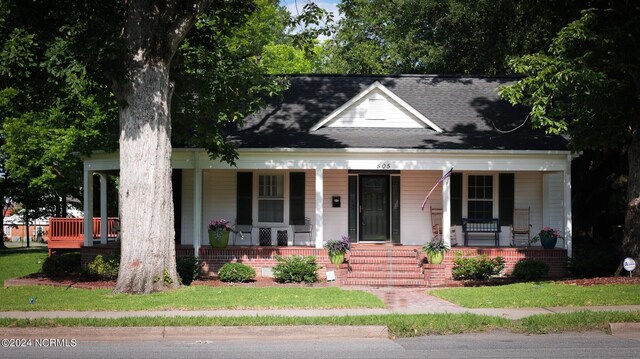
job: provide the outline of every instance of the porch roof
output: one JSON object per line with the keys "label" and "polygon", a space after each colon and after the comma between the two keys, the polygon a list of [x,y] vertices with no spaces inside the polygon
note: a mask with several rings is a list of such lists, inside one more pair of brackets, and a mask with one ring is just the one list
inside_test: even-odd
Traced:
{"label": "porch roof", "polygon": [[[461,77],[425,75],[371,76],[312,75],[308,76],[294,76],[290,78],[291,86],[280,99],[272,101],[265,109],[247,118],[244,127],[230,130],[228,134],[230,140],[241,148],[365,148],[435,149],[540,150],[567,150],[567,141],[563,137],[547,135],[542,131],[532,129],[528,123],[512,132],[506,133],[501,132],[516,128],[527,119],[528,110],[521,106],[512,106],[498,97],[498,86],[514,83],[516,78]],[[323,119],[377,81],[383,85],[417,111],[443,129],[442,134],[427,128],[339,128],[324,127],[314,131],[310,130]]]}

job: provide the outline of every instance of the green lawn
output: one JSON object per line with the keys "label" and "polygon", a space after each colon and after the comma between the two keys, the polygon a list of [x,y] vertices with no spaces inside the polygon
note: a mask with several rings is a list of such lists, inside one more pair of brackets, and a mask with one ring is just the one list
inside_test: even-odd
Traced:
{"label": "green lawn", "polygon": [[468,308],[510,308],[533,307],[576,306],[625,305],[640,305],[640,285],[610,285],[580,286],[559,284],[551,282],[542,282],[538,283],[524,283],[499,286],[460,288],[448,288],[429,291],[431,294]]}
{"label": "green lawn", "polygon": [[0,327],[55,327],[59,326],[76,327],[122,327],[157,326],[268,326],[321,325],[381,325],[388,326],[390,337],[408,337],[428,335],[442,335],[488,331],[497,329],[530,334],[539,334],[569,332],[598,331],[608,332],[610,322],[640,322],[640,312],[596,312],[582,311],[573,313],[559,314],[537,315],[514,321],[498,317],[470,314],[456,314],[378,315],[327,317],[292,317],[270,316],[232,317],[134,317],[114,319],[74,318],[13,319],[0,317]]}
{"label": "green lawn", "polygon": [[[210,287],[200,286],[184,287],[174,291],[145,295],[111,294],[110,290],[92,290],[69,288],[34,286],[5,288],[1,292],[3,300],[0,304],[0,311],[17,310],[21,311],[68,310],[72,311],[141,310],[166,310],[170,309],[187,310],[229,309],[304,308],[382,308],[385,304],[374,295],[363,291],[349,291],[336,288],[279,288],[275,287],[257,288],[235,287]],[[30,305],[31,298],[35,298],[35,303]]]}
{"label": "green lawn", "polygon": [[47,256],[47,248],[26,248],[22,249],[14,249],[0,250],[0,284],[4,285],[4,280],[23,276],[32,273],[40,271],[42,264]]}

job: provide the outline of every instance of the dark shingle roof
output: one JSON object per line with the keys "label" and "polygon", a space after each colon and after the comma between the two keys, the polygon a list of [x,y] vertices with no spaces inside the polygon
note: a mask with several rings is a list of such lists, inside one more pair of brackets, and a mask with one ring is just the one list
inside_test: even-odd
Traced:
{"label": "dark shingle roof", "polygon": [[[272,101],[267,108],[247,118],[243,128],[229,132],[229,139],[241,148],[355,148],[370,147],[409,149],[492,149],[515,150],[567,150],[567,141],[559,136],[549,136],[538,130],[532,130],[529,123],[510,133],[502,133],[498,130],[509,130],[518,126],[526,119],[528,111],[522,107],[514,107],[498,98],[498,86],[515,82],[514,78],[482,78],[418,75],[384,76],[319,76],[295,76],[290,78],[291,85],[282,98]],[[324,127],[316,131],[309,130],[336,109],[377,81],[380,83],[442,129],[442,134],[429,129],[347,128]]]}

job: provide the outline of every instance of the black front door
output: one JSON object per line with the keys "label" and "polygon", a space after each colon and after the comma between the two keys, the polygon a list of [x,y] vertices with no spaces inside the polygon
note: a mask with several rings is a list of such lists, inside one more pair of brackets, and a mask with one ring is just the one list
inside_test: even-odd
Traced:
{"label": "black front door", "polygon": [[369,242],[381,242],[389,240],[390,227],[389,218],[389,175],[360,175],[360,241]]}

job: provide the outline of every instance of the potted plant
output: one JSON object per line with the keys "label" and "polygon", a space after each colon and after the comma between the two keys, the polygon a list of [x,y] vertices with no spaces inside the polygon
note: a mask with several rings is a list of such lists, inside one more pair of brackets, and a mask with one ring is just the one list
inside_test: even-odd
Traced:
{"label": "potted plant", "polygon": [[212,248],[223,248],[227,247],[229,238],[229,234],[232,230],[230,223],[224,219],[220,219],[216,220],[211,220],[208,226],[209,242]]}
{"label": "potted plant", "polygon": [[350,250],[350,240],[348,236],[343,236],[340,240],[331,239],[326,242],[324,246],[328,253],[331,263],[337,267],[344,262],[345,253]]}
{"label": "potted plant", "polygon": [[558,231],[559,230],[554,229],[550,227],[546,226],[539,233],[539,234],[532,238],[531,243],[535,243],[539,241],[541,242],[543,248],[547,249],[551,249],[555,248],[558,238],[562,238]]}
{"label": "potted plant", "polygon": [[450,250],[449,246],[440,238],[434,238],[429,242],[425,243],[422,247],[422,251],[425,252],[429,263],[432,264],[441,264],[444,258],[444,254]]}

